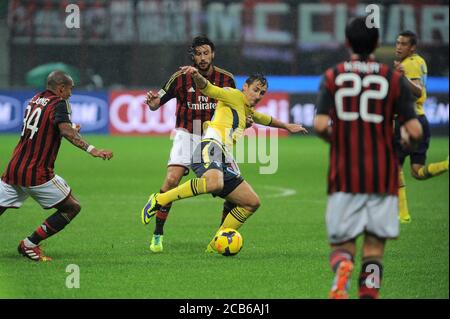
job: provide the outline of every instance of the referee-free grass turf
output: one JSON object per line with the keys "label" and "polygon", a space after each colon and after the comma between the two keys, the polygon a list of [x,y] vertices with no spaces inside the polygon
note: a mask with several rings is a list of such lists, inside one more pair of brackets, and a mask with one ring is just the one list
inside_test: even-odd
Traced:
{"label": "referee-free grass turf", "polygon": [[[55,260],[49,263],[36,263],[19,256],[16,249],[19,241],[30,234],[54,210],[44,210],[30,198],[19,210],[9,209],[0,218],[0,297],[5,298],[326,298],[332,281],[332,275],[328,263],[329,249],[325,230],[326,182],[328,151],[327,145],[314,136],[279,138],[278,170],[272,175],[259,174],[260,164],[240,164],[242,174],[260,196],[262,205],[240,230],[244,240],[243,250],[235,257],[226,257],[204,253],[205,247],[217,229],[221,216],[222,200],[206,195],[174,203],[165,228],[164,250],[162,254],[152,254],[147,247],[155,224],[143,226],[140,220],[140,211],[150,193],[158,191],[165,176],[167,159],[171,144],[169,137],[131,137],[87,136],[88,141],[100,148],[111,148],[115,156],[110,162],[95,159],[64,141],[56,163],[56,173],[64,178],[72,188],[74,196],[81,202],[82,210],[78,217],[60,233],[43,242],[44,251]],[[414,180],[406,173],[408,202],[413,220],[411,224],[401,225],[401,238],[387,243],[381,297],[386,298],[449,298],[449,237],[448,174],[421,182]],[[0,140],[0,171],[5,168],[18,139],[18,135],[1,135]],[[443,160],[448,156],[448,138],[434,137],[428,155],[428,162]],[[73,264],[79,267],[80,288],[67,289],[66,282],[72,282]],[[355,298],[360,262],[358,256],[351,284],[351,296]]]}

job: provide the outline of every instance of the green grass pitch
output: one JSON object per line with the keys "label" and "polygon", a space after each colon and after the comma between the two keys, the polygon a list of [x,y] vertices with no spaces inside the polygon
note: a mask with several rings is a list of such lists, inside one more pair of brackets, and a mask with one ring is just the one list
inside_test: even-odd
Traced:
{"label": "green grass pitch", "polygon": [[[16,250],[19,241],[30,234],[51,212],[42,210],[31,198],[18,210],[7,210],[0,218],[0,298],[274,298],[326,298],[332,281],[332,275],[328,263],[329,250],[325,232],[326,180],[328,153],[327,145],[316,137],[280,138],[278,171],[273,175],[260,175],[258,164],[240,164],[242,174],[260,196],[262,205],[240,230],[244,240],[244,247],[237,256],[229,257],[205,254],[204,249],[217,228],[221,217],[222,201],[207,195],[175,203],[165,228],[164,253],[152,254],[147,247],[155,222],[146,227],[141,224],[139,212],[146,201],[149,193],[159,190],[165,174],[166,163],[171,143],[168,137],[129,137],[87,136],[88,141],[99,147],[112,149],[116,155],[109,163],[95,159],[64,141],[56,163],[56,172],[68,182],[82,207],[80,215],[62,232],[44,242],[43,249],[55,260],[50,263],[36,263],[19,256]],[[384,262],[385,270],[381,293],[381,298],[449,298],[449,225],[448,174],[422,182],[414,180],[407,173],[408,201],[413,220],[411,224],[401,226],[401,239],[388,242]],[[4,169],[18,139],[18,135],[1,135],[0,140],[0,170]],[[440,161],[448,156],[448,138],[433,138],[428,161]],[[66,267],[71,264],[79,265],[80,272],[80,288],[66,288]],[[358,257],[351,285],[351,296],[355,298],[360,263]]]}

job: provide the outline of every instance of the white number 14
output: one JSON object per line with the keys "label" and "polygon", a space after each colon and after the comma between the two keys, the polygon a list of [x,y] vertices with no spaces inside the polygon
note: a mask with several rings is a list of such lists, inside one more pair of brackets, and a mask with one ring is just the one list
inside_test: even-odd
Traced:
{"label": "white number 14", "polygon": [[[30,129],[31,133],[29,139],[33,139],[34,135],[35,135],[39,128],[36,126],[38,126],[40,117],[42,112],[41,108],[36,108],[31,114],[31,107],[29,104],[26,109],[26,115],[23,122],[23,129],[21,135],[22,137],[24,134],[26,129]],[[33,124],[30,123],[33,121]]]}

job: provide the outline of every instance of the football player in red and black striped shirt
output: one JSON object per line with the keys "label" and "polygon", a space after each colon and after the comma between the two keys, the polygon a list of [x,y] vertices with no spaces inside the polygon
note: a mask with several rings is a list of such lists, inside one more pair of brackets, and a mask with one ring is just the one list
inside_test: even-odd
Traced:
{"label": "football player in red and black striped shirt", "polygon": [[20,140],[15,149],[0,182],[0,215],[8,208],[19,208],[29,196],[36,200],[44,209],[57,208],[56,212],[44,221],[42,225],[37,228],[34,233],[20,242],[18,249],[21,254],[35,261],[47,261],[52,259],[44,255],[39,246],[40,242],[60,231],[76,217],[81,208],[78,202],[71,193],[71,189],[63,179],[54,173],[54,165],[60,145],[62,136],[78,147],[94,156],[109,160],[113,155],[111,151],[96,149],[93,145],[89,145],[79,134],[80,126],[73,124],[70,119],[71,109],[68,101],[74,84],[70,76],[60,71],[53,71],[48,77],[46,90],[35,95],[31,100],[26,108]]}
{"label": "football player in red and black striped shirt", "polygon": [[[173,98],[177,100],[175,134],[168,164],[166,177],[161,188],[161,192],[165,192],[178,186],[183,176],[188,173],[193,151],[200,142],[204,123],[211,120],[217,105],[217,101],[202,94],[190,76],[177,70],[158,93],[148,92],[146,103],[152,111],[156,110],[162,105]],[[232,74],[214,65],[215,46],[212,41],[205,36],[199,36],[194,38],[189,52],[194,65],[204,77],[217,86],[235,88],[235,82]],[[150,247],[151,252],[162,252],[163,228],[171,207],[169,205],[160,209],[156,214],[156,224]],[[224,215],[236,206],[227,202],[224,205]]]}
{"label": "football player in red and black striped shirt", "polygon": [[422,136],[422,129],[414,110],[414,98],[407,83],[400,73],[391,69],[386,65],[376,62],[372,54],[377,46],[379,34],[377,28],[367,26],[365,18],[356,18],[346,26],[346,41],[353,53],[351,59],[327,70],[324,75],[317,101],[317,114],[315,118],[314,127],[319,136],[330,143],[330,157],[328,177],[328,200],[326,217],[328,237],[331,246],[330,265],[335,274],[334,282],[330,294],[330,298],[348,298],[348,285],[353,266],[356,238],[363,233],[364,237],[362,252],[362,267],[359,279],[359,298],[378,298],[382,274],[382,260],[386,238],[397,238],[399,231],[397,194],[398,190],[398,162],[393,143],[394,132],[393,125],[394,115],[398,114],[403,126],[405,144],[419,142]]}

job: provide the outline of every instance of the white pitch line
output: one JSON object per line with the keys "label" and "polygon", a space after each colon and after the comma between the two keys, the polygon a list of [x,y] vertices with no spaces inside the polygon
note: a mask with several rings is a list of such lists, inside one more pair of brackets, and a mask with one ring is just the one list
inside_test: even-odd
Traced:
{"label": "white pitch line", "polygon": [[[262,198],[273,198],[288,197],[293,196],[298,193],[295,189],[276,186],[270,185],[260,185],[262,186],[258,186],[258,188],[268,190],[267,194],[266,192],[265,192],[261,194],[257,194]],[[193,203],[201,201],[214,201],[218,199],[220,199],[220,197],[212,198],[211,195],[202,195],[202,196],[190,198],[183,201],[183,202],[190,203],[188,202]]]}

